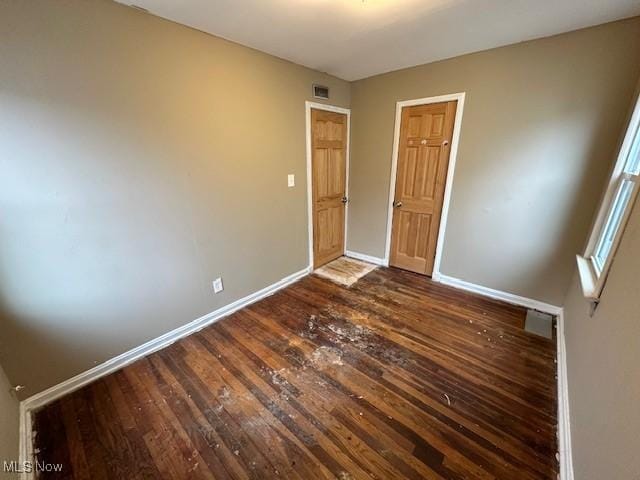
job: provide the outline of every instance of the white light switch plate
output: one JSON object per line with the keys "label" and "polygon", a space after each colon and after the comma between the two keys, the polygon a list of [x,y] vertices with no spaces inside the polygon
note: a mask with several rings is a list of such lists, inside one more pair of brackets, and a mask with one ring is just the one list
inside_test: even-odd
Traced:
{"label": "white light switch plate", "polygon": [[295,175],[293,174],[288,174],[288,187],[294,187],[295,185]]}
{"label": "white light switch plate", "polygon": [[222,291],[223,289],[223,285],[222,280],[221,278],[217,278],[212,282],[213,288],[215,293],[218,293]]}

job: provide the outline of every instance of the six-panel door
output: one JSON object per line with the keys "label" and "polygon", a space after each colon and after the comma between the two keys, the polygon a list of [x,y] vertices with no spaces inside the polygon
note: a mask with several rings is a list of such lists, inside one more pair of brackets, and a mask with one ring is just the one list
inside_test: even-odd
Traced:
{"label": "six-panel door", "polygon": [[314,269],[344,254],[344,250],[346,186],[347,115],[315,109],[311,109],[312,144],[312,161],[313,235]]}
{"label": "six-panel door", "polygon": [[457,101],[448,102],[403,108],[401,119],[392,227],[392,238],[390,256],[390,265],[426,275],[432,274],[446,179]]}

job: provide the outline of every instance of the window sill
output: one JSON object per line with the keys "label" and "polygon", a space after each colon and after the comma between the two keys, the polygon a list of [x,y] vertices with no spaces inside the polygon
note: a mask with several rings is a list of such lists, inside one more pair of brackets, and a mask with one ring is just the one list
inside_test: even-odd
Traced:
{"label": "window sill", "polygon": [[591,261],[580,255],[576,255],[579,277],[584,297],[592,301],[599,301],[598,280],[591,264]]}

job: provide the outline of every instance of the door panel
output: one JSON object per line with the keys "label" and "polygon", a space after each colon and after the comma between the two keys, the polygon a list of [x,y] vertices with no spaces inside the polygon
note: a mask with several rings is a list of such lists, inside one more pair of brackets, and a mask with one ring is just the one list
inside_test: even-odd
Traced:
{"label": "door panel", "polygon": [[390,259],[391,265],[427,275],[432,274],[438,232],[442,207],[457,101],[435,104],[407,107],[402,110],[398,155]]}
{"label": "door panel", "polygon": [[346,163],[347,119],[346,115],[312,109],[311,113],[312,131],[312,173],[314,264],[314,269],[344,254],[345,205],[343,201],[346,191]]}

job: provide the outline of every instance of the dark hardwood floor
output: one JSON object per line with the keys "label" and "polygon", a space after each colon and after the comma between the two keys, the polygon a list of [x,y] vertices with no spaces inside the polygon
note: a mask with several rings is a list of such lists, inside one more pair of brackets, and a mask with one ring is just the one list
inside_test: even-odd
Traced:
{"label": "dark hardwood floor", "polygon": [[556,411],[555,342],[523,331],[524,309],[451,289],[414,274],[393,269],[377,269],[348,289],[313,275],[178,342],[43,408],[35,414],[37,460],[63,464],[63,473],[46,477],[88,479],[294,478],[383,479],[556,479]]}

